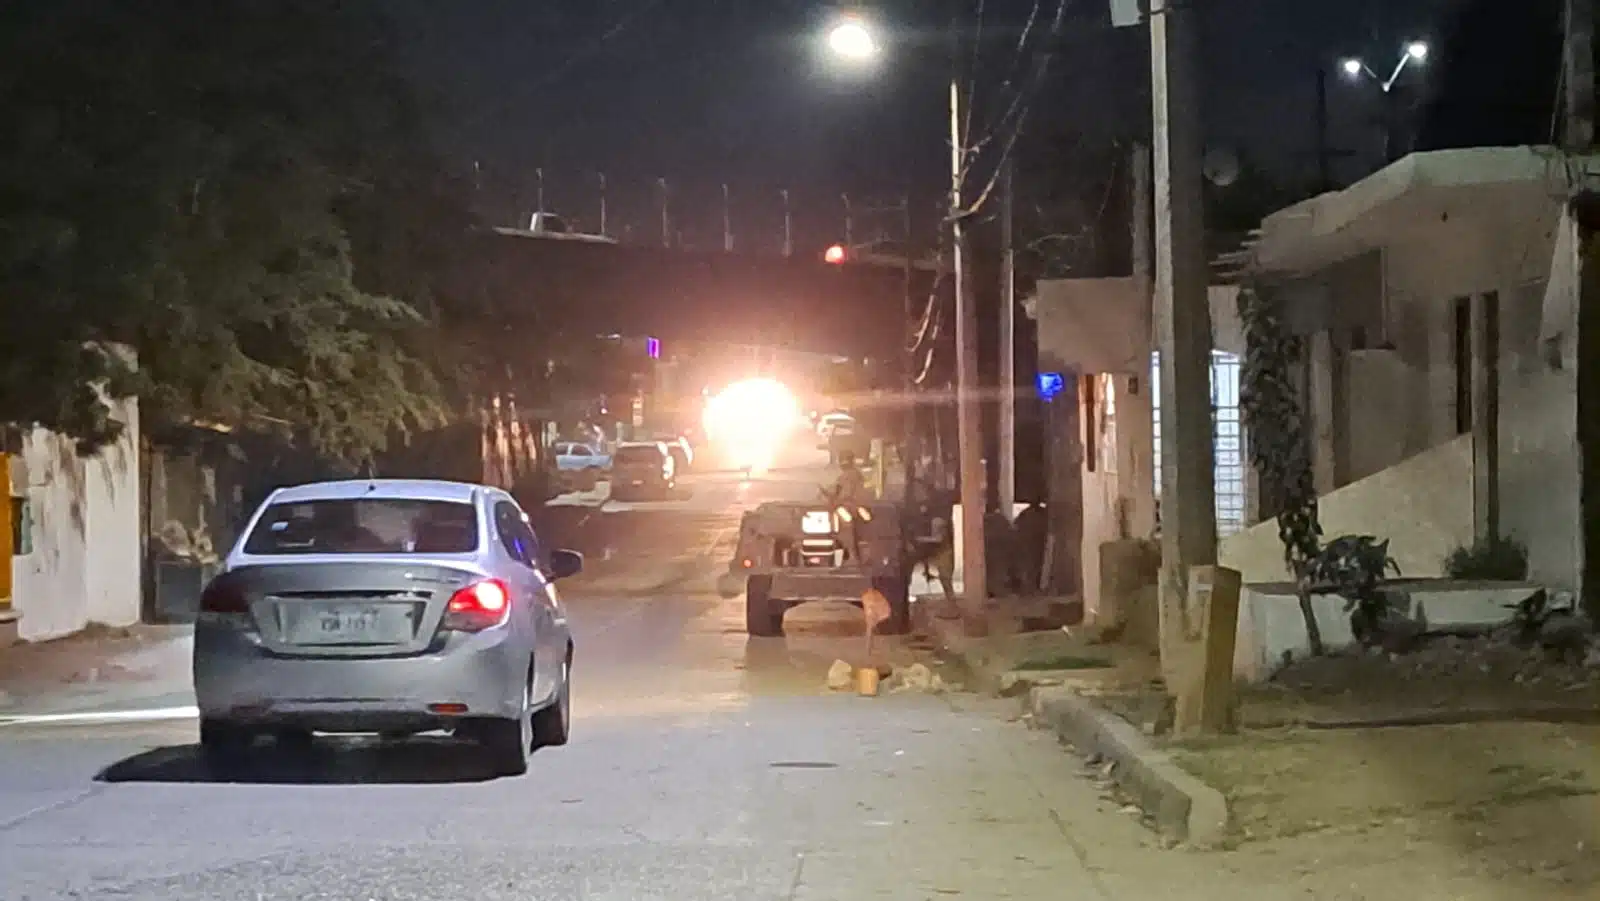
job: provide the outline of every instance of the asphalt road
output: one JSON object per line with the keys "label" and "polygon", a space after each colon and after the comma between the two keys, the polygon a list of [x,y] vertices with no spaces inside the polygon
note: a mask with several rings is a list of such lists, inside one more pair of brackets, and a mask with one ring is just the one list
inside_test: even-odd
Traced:
{"label": "asphalt road", "polygon": [[[0,726],[0,898],[142,901],[617,899],[1005,899],[1188,898],[1204,869],[1174,864],[1045,737],[1007,719],[1008,708],[966,697],[904,693],[869,699],[826,693],[823,674],[834,658],[859,653],[859,624],[849,608],[795,611],[788,639],[747,640],[740,607],[707,591],[739,508],[775,496],[813,497],[820,469],[784,469],[754,483],[715,472],[694,477],[692,499],[604,512],[589,533],[621,566],[602,566],[567,589],[576,633],[574,740],[567,747],[539,751],[527,776],[494,780],[472,747],[432,738],[386,745],[359,739],[319,738],[311,751],[295,755],[265,750],[245,771],[215,774],[197,757],[193,721],[68,726]],[[616,580],[670,570],[661,590],[620,590]]]}

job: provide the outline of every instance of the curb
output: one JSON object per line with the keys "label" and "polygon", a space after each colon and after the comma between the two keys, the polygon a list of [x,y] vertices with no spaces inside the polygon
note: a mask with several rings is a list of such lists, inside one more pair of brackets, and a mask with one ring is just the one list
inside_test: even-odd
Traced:
{"label": "curb", "polygon": [[1222,845],[1228,837],[1230,814],[1223,794],[1182,769],[1167,752],[1153,746],[1140,730],[1069,689],[1056,687],[1032,688],[1026,699],[1028,710],[1040,721],[1083,754],[1098,755],[1113,765],[1110,778],[1132,795],[1138,806],[1154,817],[1158,831],[1198,848],[1213,848]]}
{"label": "curb", "polygon": [[961,633],[959,623],[928,618],[921,623],[969,676],[975,689],[987,694],[1022,698],[1023,705],[1034,718],[1083,755],[1098,757],[1111,764],[1110,778],[1132,795],[1135,803],[1152,817],[1159,832],[1198,849],[1217,848],[1229,838],[1230,814],[1224,795],[1181,768],[1169,753],[1155,746],[1139,729],[1067,687],[1032,685],[1029,675],[1001,671]]}

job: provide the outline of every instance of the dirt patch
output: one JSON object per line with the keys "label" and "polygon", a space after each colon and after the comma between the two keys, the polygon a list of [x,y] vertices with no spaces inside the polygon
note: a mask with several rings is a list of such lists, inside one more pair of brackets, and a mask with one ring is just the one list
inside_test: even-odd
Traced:
{"label": "dirt patch", "polygon": [[1268,684],[1246,688],[1241,698],[1241,723],[1248,727],[1269,727],[1305,723],[1417,718],[1453,712],[1480,711],[1479,719],[1496,710],[1511,719],[1543,711],[1593,711],[1600,721],[1600,667],[1584,664],[1583,659],[1560,655],[1538,648],[1523,648],[1503,639],[1446,637],[1433,640],[1414,653],[1399,655],[1353,652],[1308,659],[1290,665]]}
{"label": "dirt patch", "polygon": [[1404,817],[1435,814],[1468,821],[1481,819],[1489,808],[1523,802],[1600,794],[1600,727],[1520,723],[1317,731],[1299,729],[1252,733],[1200,743],[1175,743],[1171,749],[1180,764],[1227,795],[1243,838],[1272,838],[1320,830],[1372,826]]}

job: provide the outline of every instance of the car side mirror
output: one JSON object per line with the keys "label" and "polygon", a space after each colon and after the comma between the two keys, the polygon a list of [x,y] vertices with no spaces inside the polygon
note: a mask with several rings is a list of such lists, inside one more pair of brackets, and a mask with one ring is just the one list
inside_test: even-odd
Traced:
{"label": "car side mirror", "polygon": [[584,558],[580,552],[563,549],[559,549],[551,551],[550,566],[552,578],[558,580],[579,574],[583,570]]}

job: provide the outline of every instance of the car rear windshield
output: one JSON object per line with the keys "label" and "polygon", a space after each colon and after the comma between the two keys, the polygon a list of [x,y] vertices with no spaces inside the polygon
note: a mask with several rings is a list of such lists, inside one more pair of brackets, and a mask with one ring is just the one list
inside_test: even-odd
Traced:
{"label": "car rear windshield", "polygon": [[244,546],[245,554],[259,555],[394,553],[398,554],[430,554],[465,553],[478,549],[479,532],[475,508],[470,503],[428,500],[365,498],[361,499],[336,499],[272,504],[262,513]]}
{"label": "car rear windshield", "polygon": [[660,463],[662,459],[662,453],[659,448],[651,446],[634,446],[617,449],[614,459],[614,463],[625,464],[639,464]]}

